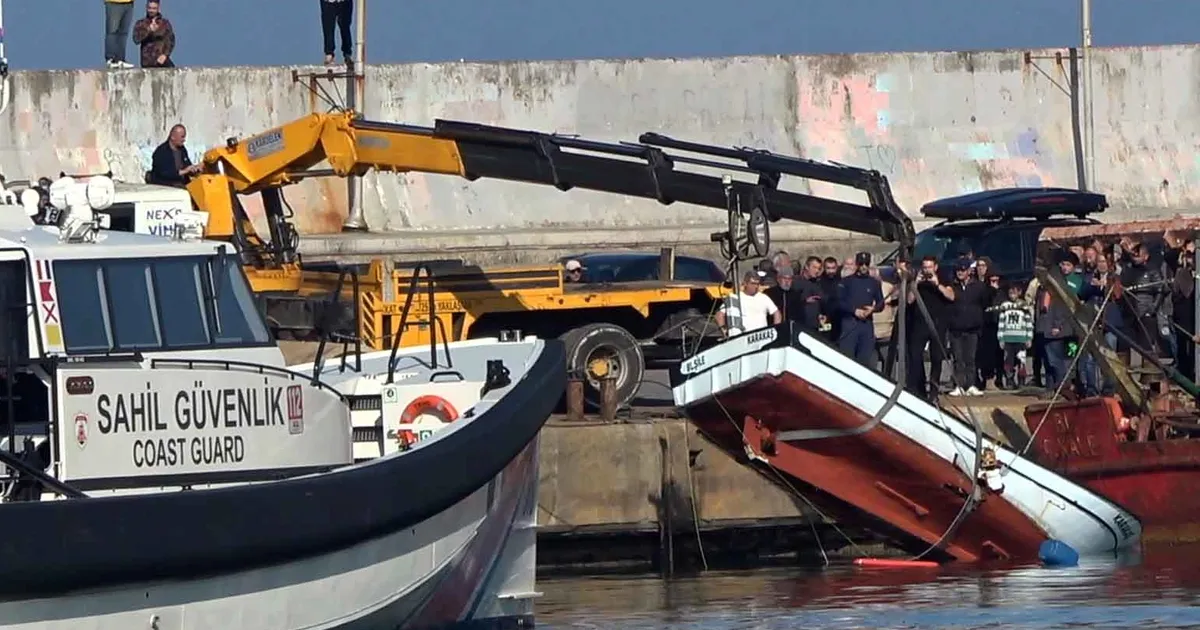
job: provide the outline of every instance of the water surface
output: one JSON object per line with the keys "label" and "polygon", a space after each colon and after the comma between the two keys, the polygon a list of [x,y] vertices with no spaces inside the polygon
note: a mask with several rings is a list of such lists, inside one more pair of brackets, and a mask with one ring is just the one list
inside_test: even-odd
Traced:
{"label": "water surface", "polygon": [[989,568],[959,566],[934,569],[861,569],[843,561],[822,569],[797,569],[710,573],[667,581],[654,576],[573,577],[540,579],[537,627],[555,629],[756,630],[806,628],[855,629],[859,628],[1034,629],[1069,628],[1200,628],[1200,546],[1155,549],[1120,559],[1086,559],[1076,568],[1048,568],[1037,566]]}

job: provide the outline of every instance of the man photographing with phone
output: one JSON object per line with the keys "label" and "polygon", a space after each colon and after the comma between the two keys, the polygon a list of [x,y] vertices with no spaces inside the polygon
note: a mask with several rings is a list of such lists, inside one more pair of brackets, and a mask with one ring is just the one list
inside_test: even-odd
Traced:
{"label": "man photographing with phone", "polygon": [[[921,259],[915,282],[911,285],[907,300],[912,307],[907,311],[910,322],[907,366],[908,370],[907,386],[910,392],[930,400],[936,400],[939,391],[945,357],[945,345],[947,337],[946,312],[954,297],[953,287],[941,281],[937,257],[927,256]],[[916,302],[918,296],[925,306],[933,323],[928,322]],[[930,367],[928,380],[925,371],[925,348],[928,347]]]}
{"label": "man photographing with phone", "polygon": [[140,56],[142,68],[171,68],[175,67],[170,57],[175,47],[176,39],[172,24],[160,12],[160,3],[156,0],[149,0],[146,5],[146,15],[135,24],[133,32],[133,41],[140,46],[141,52]]}

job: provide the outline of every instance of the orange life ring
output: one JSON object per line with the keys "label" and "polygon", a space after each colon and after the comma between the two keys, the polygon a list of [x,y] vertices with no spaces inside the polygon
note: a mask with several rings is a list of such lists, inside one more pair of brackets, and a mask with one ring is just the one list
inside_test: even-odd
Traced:
{"label": "orange life ring", "polygon": [[[437,416],[444,423],[451,423],[458,419],[459,414],[455,407],[444,398],[434,395],[425,395],[417,398],[408,404],[401,415],[400,424],[410,424],[418,417],[425,414]],[[397,438],[402,449],[406,450],[417,442],[417,436],[413,431],[405,429],[397,432]]]}
{"label": "orange life ring", "polygon": [[455,421],[459,415],[454,406],[442,397],[434,395],[427,395],[418,397],[408,404],[401,415],[400,424],[410,424],[419,416],[425,414],[431,414],[439,417],[443,423],[449,423]]}

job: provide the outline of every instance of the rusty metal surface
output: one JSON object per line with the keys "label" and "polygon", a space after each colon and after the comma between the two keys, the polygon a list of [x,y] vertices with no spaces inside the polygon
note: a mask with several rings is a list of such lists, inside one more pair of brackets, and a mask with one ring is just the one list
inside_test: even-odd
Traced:
{"label": "rusty metal surface", "polygon": [[582,379],[576,378],[569,378],[567,382],[566,391],[567,419],[571,421],[579,422],[584,420],[584,383]]}
{"label": "rusty metal surface", "polygon": [[1200,230],[1200,217],[1177,216],[1173,218],[1089,225],[1045,228],[1041,233],[1040,241],[1062,241],[1092,238],[1110,239],[1124,236],[1145,235],[1150,234],[1160,236],[1168,232],[1189,232]]}
{"label": "rusty metal surface", "polygon": [[616,379],[612,378],[603,378],[599,380],[600,408],[600,417],[603,422],[611,422],[616,418],[617,402]]}

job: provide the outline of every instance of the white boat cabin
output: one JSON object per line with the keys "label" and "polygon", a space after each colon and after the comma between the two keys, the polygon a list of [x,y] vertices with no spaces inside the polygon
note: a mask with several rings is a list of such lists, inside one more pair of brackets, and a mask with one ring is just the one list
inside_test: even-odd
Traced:
{"label": "white boat cabin", "polygon": [[[104,223],[103,228],[111,230],[161,236],[172,236],[180,220],[193,219],[204,225],[207,221],[206,213],[195,211],[189,192],[184,188],[135,182],[113,181],[113,195],[103,210],[98,210],[99,217]],[[35,224],[56,225],[61,212],[50,200],[50,187],[55,184],[46,178],[36,181],[17,181],[6,183],[0,193],[0,205],[18,205],[25,209]],[[96,176],[108,180],[106,176]]]}
{"label": "white boat cabin", "polygon": [[54,224],[36,224],[33,219],[45,206],[28,194],[20,205],[0,204],[0,392],[0,494],[5,501],[71,496],[73,490],[94,494],[151,491],[261,481],[326,470],[353,462],[349,408],[342,394],[308,376],[288,370],[258,308],[239,261],[228,243],[199,240],[200,218],[177,212],[169,238],[102,229],[113,220],[94,211],[111,207],[116,187],[105,177],[93,177],[84,182],[64,177],[49,187],[49,202],[58,213]]}

